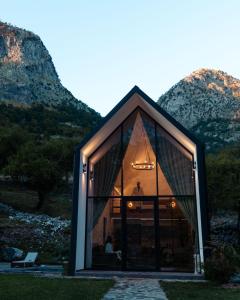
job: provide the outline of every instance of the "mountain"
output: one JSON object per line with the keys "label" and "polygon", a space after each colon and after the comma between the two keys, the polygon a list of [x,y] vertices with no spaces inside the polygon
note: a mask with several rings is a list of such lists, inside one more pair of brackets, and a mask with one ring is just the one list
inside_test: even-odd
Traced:
{"label": "mountain", "polygon": [[92,110],[85,104],[74,97],[66,88],[62,86],[50,55],[39,36],[29,31],[15,27],[6,23],[0,22],[0,99],[8,102],[15,101],[21,103],[30,104],[34,102],[50,104],[54,104],[71,103],[79,109],[83,109],[90,112]]}
{"label": "mountain", "polygon": [[237,79],[220,70],[206,69],[199,69],[180,81],[158,99],[158,104],[167,111],[185,127],[195,134],[201,140],[206,143],[206,149],[209,151],[216,150],[230,144],[240,141],[240,80]]}
{"label": "mountain", "polygon": [[[85,127],[91,129],[101,118],[99,114],[82,102],[76,99],[61,83],[49,53],[39,36],[29,31],[15,27],[6,23],[0,22],[0,86],[1,124],[4,121],[12,123],[16,122],[26,127],[31,128],[34,122],[38,122],[40,117],[41,127],[47,114],[52,129],[56,127],[60,121],[69,127],[82,127],[82,133]],[[34,119],[31,123],[28,119]]]}

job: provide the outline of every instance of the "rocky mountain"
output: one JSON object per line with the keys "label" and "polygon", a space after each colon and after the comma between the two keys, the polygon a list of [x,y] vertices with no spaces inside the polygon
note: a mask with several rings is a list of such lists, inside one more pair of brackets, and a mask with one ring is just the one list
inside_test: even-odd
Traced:
{"label": "rocky mountain", "polygon": [[10,128],[16,125],[21,127],[32,133],[44,136],[70,137],[74,136],[81,137],[83,136],[96,125],[101,118],[99,114],[82,102],[76,99],[61,83],[49,53],[39,36],[31,32],[21,29],[0,21],[0,129],[6,127]]}
{"label": "rocky mountain", "polygon": [[56,105],[65,103],[74,105],[77,109],[93,112],[87,105],[73,97],[73,96],[66,88],[62,86],[50,55],[40,38],[40,37],[33,33],[13,26],[6,23],[0,22],[0,100],[3,100],[7,102],[14,102],[27,104],[36,103],[42,103]]}
{"label": "rocky mountain", "polygon": [[191,131],[203,141],[206,143],[206,149],[209,151],[214,151],[226,145],[240,141],[240,80],[237,79],[220,70],[206,69],[201,69],[194,72],[180,81],[158,99],[159,105],[168,112],[185,127]]}

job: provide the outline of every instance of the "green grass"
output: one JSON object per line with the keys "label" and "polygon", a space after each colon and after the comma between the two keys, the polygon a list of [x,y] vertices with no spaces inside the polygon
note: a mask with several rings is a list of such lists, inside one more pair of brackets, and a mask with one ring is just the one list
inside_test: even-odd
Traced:
{"label": "green grass", "polygon": [[79,299],[90,300],[101,299],[104,294],[114,285],[114,281],[110,280],[103,280],[71,279],[44,278],[22,275],[0,275],[0,300],[57,300]]}
{"label": "green grass", "polygon": [[164,290],[169,300],[188,300],[192,299],[197,300],[235,300],[240,299],[240,289],[228,288],[224,288],[208,282],[191,283],[189,282],[161,282],[161,286]]}

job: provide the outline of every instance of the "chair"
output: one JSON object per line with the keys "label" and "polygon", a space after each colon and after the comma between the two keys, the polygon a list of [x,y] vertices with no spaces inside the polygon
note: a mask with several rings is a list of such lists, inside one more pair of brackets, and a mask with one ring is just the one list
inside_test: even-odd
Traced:
{"label": "chair", "polygon": [[12,261],[11,263],[11,267],[32,267],[34,264],[37,258],[38,254],[38,252],[28,252],[24,260],[16,261]]}

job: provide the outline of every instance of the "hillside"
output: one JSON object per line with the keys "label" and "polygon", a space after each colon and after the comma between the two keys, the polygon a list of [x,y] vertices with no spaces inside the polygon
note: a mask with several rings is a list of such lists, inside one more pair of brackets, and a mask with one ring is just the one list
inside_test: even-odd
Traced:
{"label": "hillside", "polygon": [[39,37],[33,33],[2,22],[0,22],[0,82],[1,126],[15,124],[27,127],[32,131],[36,127],[40,127],[40,133],[44,133],[48,127],[51,127],[52,134],[61,134],[61,130],[57,130],[58,127],[79,128],[80,136],[93,127],[101,118],[99,114],[82,102],[76,99],[61,83],[49,53]]}
{"label": "hillside", "polygon": [[240,141],[240,81],[224,72],[218,70],[206,69],[201,69],[194,72],[180,81],[159,98],[158,102],[161,107],[167,111],[184,126],[194,133],[201,140],[205,142],[208,151],[214,151],[223,147]]}
{"label": "hillside", "polygon": [[34,33],[0,22],[0,100],[15,101],[29,104],[34,102],[38,102],[50,104],[51,103],[55,104],[64,102],[71,103],[82,109],[88,110],[87,105],[75,99],[71,93],[67,89],[63,87],[53,64],[51,56],[39,37]]}

